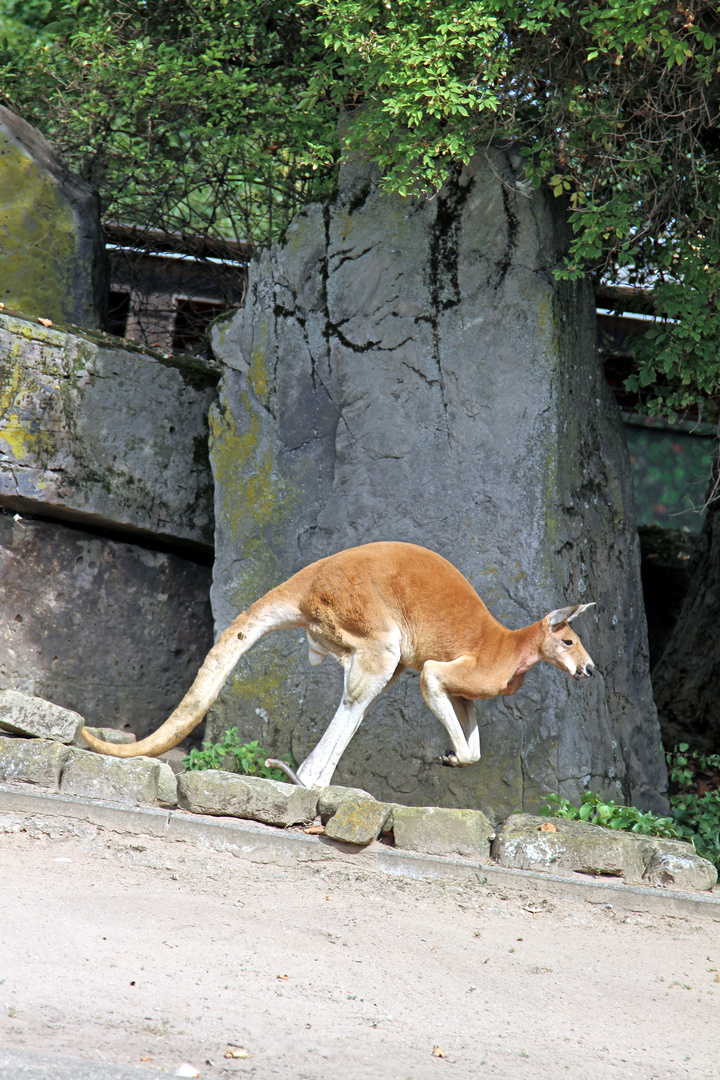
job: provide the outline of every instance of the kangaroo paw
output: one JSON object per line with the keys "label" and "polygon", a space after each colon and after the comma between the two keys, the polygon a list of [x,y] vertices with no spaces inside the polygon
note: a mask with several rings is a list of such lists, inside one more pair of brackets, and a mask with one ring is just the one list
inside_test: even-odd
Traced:
{"label": "kangaroo paw", "polygon": [[451,767],[460,767],[460,763],[457,758],[454,754],[448,754],[440,757],[440,764],[444,766]]}

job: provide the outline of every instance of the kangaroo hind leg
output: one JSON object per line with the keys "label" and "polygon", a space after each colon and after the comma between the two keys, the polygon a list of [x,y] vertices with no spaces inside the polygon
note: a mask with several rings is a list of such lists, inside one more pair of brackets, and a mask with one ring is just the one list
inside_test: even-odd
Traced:
{"label": "kangaroo hind leg", "polygon": [[341,702],[327,729],[313,750],[300,767],[297,774],[302,783],[309,787],[320,787],[328,785],[343,753],[359,726],[366,712],[383,691],[403,670],[399,663],[400,651],[394,643],[385,645],[375,643],[373,647],[359,647],[342,661],[345,670],[343,694]]}

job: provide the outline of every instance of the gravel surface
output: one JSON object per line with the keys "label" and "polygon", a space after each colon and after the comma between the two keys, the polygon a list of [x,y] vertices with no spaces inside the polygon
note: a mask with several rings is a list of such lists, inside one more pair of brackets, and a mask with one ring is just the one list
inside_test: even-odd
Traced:
{"label": "gravel surface", "polygon": [[704,1080],[720,1076],[720,920],[618,912],[603,902],[530,898],[521,891],[476,884],[395,879],[347,861],[308,865],[270,853],[253,862],[184,843],[111,833],[92,824],[0,813],[0,1052],[49,1055],[167,1074],[190,1062],[203,1078],[242,1076],[291,1080],[413,1080],[484,1077],[591,1080],[670,1078]]}

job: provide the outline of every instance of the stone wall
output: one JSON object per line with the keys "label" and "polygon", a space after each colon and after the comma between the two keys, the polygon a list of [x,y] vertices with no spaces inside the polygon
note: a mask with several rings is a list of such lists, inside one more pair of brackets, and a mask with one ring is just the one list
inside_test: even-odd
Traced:
{"label": "stone wall", "polygon": [[20,690],[81,713],[90,725],[126,727],[142,738],[164,721],[189,687],[212,642],[212,623],[209,600],[211,569],[168,553],[158,552],[61,525],[0,513],[0,688]]}
{"label": "stone wall", "polygon": [[[519,808],[535,810],[543,793],[556,790],[575,801],[587,787],[645,807],[663,808],[666,776],[648,673],[647,643],[628,456],[619,417],[598,361],[590,285],[557,283],[551,273],[561,259],[567,232],[560,204],[541,191],[525,196],[521,160],[492,150],[482,153],[433,200],[404,200],[381,195],[373,169],[358,162],[342,171],[338,195],[328,206],[311,205],[291,224],[285,245],[266,252],[252,265],[246,309],[214,329],[215,351],[225,366],[218,403],[211,412],[211,458],[216,484],[216,558],[212,596],[217,631],[225,627],[239,610],[310,561],[349,546],[380,539],[408,540],[435,549],[464,571],[496,617],[511,628],[529,624],[557,606],[595,599],[598,608],[575,625],[597,665],[598,676],[590,685],[575,685],[547,666],[532,671],[517,696],[478,704],[483,760],[469,769],[444,769],[437,761],[447,749],[446,733],[421,700],[417,676],[404,676],[370,713],[339,764],[338,782],[362,786],[384,800],[482,808],[494,821]],[[302,762],[321,734],[340,700],[341,671],[331,662],[310,674],[302,634],[266,639],[243,661],[210,717],[214,735],[238,722],[242,734]]]}
{"label": "stone wall", "polygon": [[53,516],[171,543],[195,544],[209,554],[213,543],[213,491],[208,459],[208,409],[216,394],[217,374],[209,364],[191,357],[168,358],[107,336],[65,332],[42,326],[38,321],[2,312],[0,316],[0,506],[15,511]]}
{"label": "stone wall", "polygon": [[125,727],[141,737],[163,723],[190,685],[213,640],[209,595],[214,527],[212,483],[208,457],[207,410],[215,397],[217,377],[212,365],[190,358],[170,359],[98,334],[63,332],[6,310],[0,314],[0,689],[18,689],[78,711],[92,725]]}

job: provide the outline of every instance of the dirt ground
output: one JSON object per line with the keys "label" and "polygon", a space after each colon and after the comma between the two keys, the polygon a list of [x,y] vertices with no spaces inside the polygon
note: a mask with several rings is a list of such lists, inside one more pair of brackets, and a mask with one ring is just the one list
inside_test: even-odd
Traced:
{"label": "dirt ground", "polygon": [[330,864],[256,863],[183,843],[116,834],[82,823],[0,814],[0,1046],[174,1073],[183,1061],[193,1064],[203,1077],[299,1080],[459,1080],[472,1077],[593,1080],[665,1078],[703,1080],[720,1076],[720,921],[619,912],[604,903],[530,899],[520,891],[463,884],[395,879],[347,860]]}

